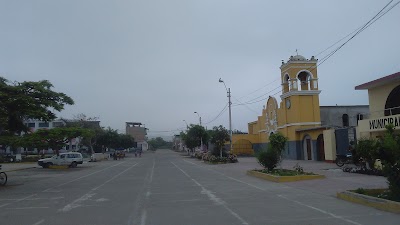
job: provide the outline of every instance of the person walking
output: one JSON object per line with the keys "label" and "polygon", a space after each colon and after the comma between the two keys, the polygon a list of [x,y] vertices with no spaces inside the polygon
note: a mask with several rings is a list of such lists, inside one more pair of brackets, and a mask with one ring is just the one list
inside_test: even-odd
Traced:
{"label": "person walking", "polygon": [[137,148],[135,152],[135,156],[136,158],[138,154],[140,158],[141,157],[142,149]]}

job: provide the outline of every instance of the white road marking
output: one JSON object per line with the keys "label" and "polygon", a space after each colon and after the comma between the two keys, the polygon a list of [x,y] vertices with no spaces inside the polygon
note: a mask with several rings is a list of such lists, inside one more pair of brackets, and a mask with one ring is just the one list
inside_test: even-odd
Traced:
{"label": "white road marking", "polygon": [[139,163],[136,163],[123,171],[114,176],[110,179],[106,181],[100,185],[92,189],[87,193],[79,198],[73,201],[72,203],[68,204],[61,209],[58,210],[62,212],[67,212],[75,208],[83,206],[82,203],[83,202],[88,200],[94,196],[96,194],[91,192],[97,190],[103,186],[119,176],[124,173],[138,164]]}
{"label": "white road marking", "polygon": [[63,212],[67,212],[73,209],[81,206],[81,203],[89,199],[95,195],[95,193],[88,193],[75,200],[71,203],[65,206],[63,206],[65,207],[59,210],[59,211]]}
{"label": "white road marking", "polygon": [[255,185],[250,184],[240,180],[226,175],[220,172],[213,170],[204,167],[189,161],[185,160],[184,161],[186,162],[203,168],[213,172],[221,175],[227,178],[241,183],[250,186],[259,190],[266,191],[266,189],[261,188]]}
{"label": "white road marking", "polygon": [[31,209],[39,209],[50,208],[48,207],[18,207],[14,208],[5,208],[8,209],[20,210]]}
{"label": "white road marking", "polygon": [[201,193],[207,195],[209,199],[218,205],[220,205],[224,207],[229,213],[235,217],[244,225],[249,225],[249,223],[247,222],[242,218],[235,212],[227,206],[226,202],[225,202],[219,198],[209,190],[207,189],[183,170],[177,166],[177,165],[172,162],[171,163],[177,168],[190,179],[198,186],[202,189]]}
{"label": "white road marking", "polygon": [[139,163],[137,163],[133,165],[121,172],[114,176],[113,177],[102,184],[92,189],[93,191],[98,189],[108,183],[116,178],[130,169],[137,165]]}
{"label": "white road marking", "polygon": [[[360,225],[362,225],[354,221],[346,219],[345,218],[334,214],[318,208],[293,200],[291,200],[281,195],[279,195],[277,196],[286,199],[290,201],[296,202],[298,204],[302,205],[320,212],[331,216],[332,217],[340,219],[353,224]],[[191,162],[187,160],[182,160],[184,161],[191,164],[198,166],[211,171],[215,173],[219,174],[228,178],[255,188],[259,190],[266,191],[265,189],[261,188],[256,186],[242,181],[232,177],[226,175],[217,171],[209,169],[195,163]]]}
{"label": "white road marking", "polygon": [[64,183],[58,185],[51,188],[49,188],[43,191],[43,192],[47,192],[52,189],[63,186],[64,185],[68,184],[81,179],[92,175],[103,171],[108,169],[119,165],[124,163],[126,162],[122,162],[117,164],[116,164],[112,166],[97,171],[80,177]]}
{"label": "white road marking", "polygon": [[42,224],[45,220],[43,219],[33,224],[34,225],[38,225]]}
{"label": "white road marking", "polygon": [[312,209],[320,212],[330,216],[334,218],[336,218],[347,222],[350,223],[357,225],[363,225],[361,224],[356,222],[345,218],[341,216],[336,215],[327,211],[320,209],[319,208],[308,205],[295,200],[292,200],[282,195],[276,195],[279,197],[298,204]]}
{"label": "white road marking", "polygon": [[5,203],[7,204],[0,205],[0,208],[8,205],[12,203]]}
{"label": "white road marking", "polygon": [[145,209],[143,209],[141,217],[141,223],[139,224],[144,225],[145,225],[146,221],[147,213]]}
{"label": "white road marking", "polygon": [[153,180],[154,171],[155,165],[155,160],[153,157],[153,164],[150,176],[150,184]]}
{"label": "white road marking", "polygon": [[151,194],[150,190],[149,192],[148,190],[146,193],[146,198],[150,198],[149,197]]}

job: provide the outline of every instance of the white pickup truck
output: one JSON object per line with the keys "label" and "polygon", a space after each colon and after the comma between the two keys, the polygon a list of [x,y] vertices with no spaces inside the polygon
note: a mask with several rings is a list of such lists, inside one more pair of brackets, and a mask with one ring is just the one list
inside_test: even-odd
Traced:
{"label": "white pickup truck", "polygon": [[83,162],[83,158],[81,153],[75,152],[68,152],[64,153],[60,153],[57,157],[57,155],[52,156],[51,158],[47,158],[38,160],[38,165],[44,167],[42,168],[47,168],[52,165],[66,165],[72,167],[77,167],[78,164],[82,164]]}

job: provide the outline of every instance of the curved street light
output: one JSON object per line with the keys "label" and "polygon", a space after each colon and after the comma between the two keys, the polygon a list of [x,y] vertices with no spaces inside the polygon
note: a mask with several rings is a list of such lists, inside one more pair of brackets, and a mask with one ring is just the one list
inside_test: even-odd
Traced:
{"label": "curved street light", "polygon": [[229,125],[230,141],[230,151],[232,154],[232,130],[231,113],[231,103],[232,105],[231,99],[231,95],[230,88],[227,88],[224,81],[220,78],[219,77],[219,82],[224,84],[225,88],[227,92],[228,101],[229,107]]}
{"label": "curved street light", "polygon": [[[200,126],[202,126],[201,123],[201,117],[198,112],[193,112],[198,115],[199,119]],[[202,136],[201,139],[201,152],[203,149],[203,145]]]}

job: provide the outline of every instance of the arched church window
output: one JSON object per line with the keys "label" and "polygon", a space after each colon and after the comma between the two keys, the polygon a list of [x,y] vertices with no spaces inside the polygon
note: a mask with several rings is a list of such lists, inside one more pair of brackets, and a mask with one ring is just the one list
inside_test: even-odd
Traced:
{"label": "arched church window", "polygon": [[291,86],[289,80],[290,79],[288,74],[285,74],[283,81],[283,86],[284,92],[286,92],[290,90],[291,88]]}
{"label": "arched church window", "polygon": [[298,74],[298,78],[300,83],[301,90],[310,90],[310,81],[311,77],[309,73],[305,71],[303,71]]}
{"label": "arched church window", "polygon": [[342,121],[343,127],[349,127],[349,118],[348,114],[343,114],[342,117]]}
{"label": "arched church window", "polygon": [[400,114],[400,85],[399,85],[391,91],[386,101],[385,108],[385,116],[394,115]]}

